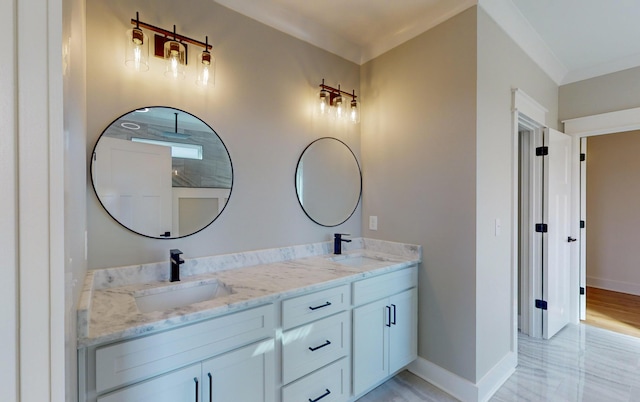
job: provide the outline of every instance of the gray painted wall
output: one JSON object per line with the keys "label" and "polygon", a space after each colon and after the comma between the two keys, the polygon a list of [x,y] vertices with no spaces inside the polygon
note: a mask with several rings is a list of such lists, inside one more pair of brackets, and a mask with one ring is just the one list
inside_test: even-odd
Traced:
{"label": "gray painted wall", "polygon": [[[511,299],[511,245],[513,205],[512,206],[513,186],[513,148],[512,87],[521,89],[548,110],[547,125],[556,129],[558,87],[506,34],[480,6],[478,14],[477,166],[476,181],[477,185],[476,226],[476,337],[477,357],[475,377],[478,381],[510,351]],[[495,219],[501,222],[501,235],[495,236]]]}
{"label": "gray painted wall", "polygon": [[[185,258],[329,240],[333,232],[346,232],[358,237],[361,232],[360,207],[344,225],[332,228],[316,225],[304,214],[297,201],[294,183],[296,164],[300,154],[311,141],[324,136],[337,137],[349,145],[359,159],[360,152],[360,134],[358,125],[335,125],[315,118],[312,111],[319,84],[324,77],[328,84],[359,92],[360,67],[355,64],[243,16],[208,0],[192,0],[187,7],[178,2],[167,0],[104,1],[87,0],[87,132],[86,151],[89,155],[99,135],[110,122],[129,110],[152,105],[172,106],[189,112],[199,117],[215,130],[228,148],[234,168],[234,185],[229,203],[219,218],[205,230],[187,238],[172,240],[154,240],[133,234],[116,223],[105,213],[96,198],[89,180],[87,187],[87,204],[89,244],[89,268],[126,265],[167,260],[169,248],[180,248]],[[195,85],[194,65],[188,66],[187,79],[178,83],[164,79],[161,60],[152,58],[149,72],[139,74],[125,68],[124,61],[124,34],[137,10],[144,22],[170,29],[175,24],[179,33],[201,39],[207,34],[217,60],[216,87],[206,92]],[[190,47],[190,59],[197,51]]]}
{"label": "gray painted wall", "polygon": [[563,120],[633,108],[640,107],[640,67],[630,69],[598,77],[561,86],[559,92],[559,119]]}
{"label": "gray painted wall", "polygon": [[640,160],[637,156],[640,152],[640,130],[621,133],[589,137],[587,141],[587,183],[586,187],[587,223],[587,254],[586,259],[587,285],[625,293],[640,294],[640,273],[637,262],[640,258],[640,251],[637,246],[638,242],[637,228],[640,221],[640,216],[637,211],[640,197]]}
{"label": "gray painted wall", "polygon": [[378,231],[369,231],[366,222],[363,228],[363,236],[423,245],[423,260],[419,273],[419,355],[449,371],[474,381],[476,348],[475,331],[475,242],[476,94],[476,12],[475,6],[362,66],[363,115],[362,119],[363,221],[367,222],[370,215],[378,216]]}

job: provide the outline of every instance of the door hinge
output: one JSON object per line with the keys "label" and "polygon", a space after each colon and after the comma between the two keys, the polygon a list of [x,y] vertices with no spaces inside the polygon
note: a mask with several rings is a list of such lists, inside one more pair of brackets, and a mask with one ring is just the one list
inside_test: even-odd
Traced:
{"label": "door hinge", "polygon": [[548,225],[543,223],[540,223],[535,225],[535,231],[539,233],[544,233],[548,232]]}
{"label": "door hinge", "polygon": [[536,156],[543,156],[548,155],[549,150],[548,147],[549,146],[543,146],[541,147],[537,147],[536,150]]}
{"label": "door hinge", "polygon": [[535,302],[535,307],[539,309],[546,310],[547,310],[547,301],[542,300],[538,299],[536,299]]}
{"label": "door hinge", "polygon": [[583,162],[586,160],[586,155],[585,153],[581,153],[580,156],[580,161]]}
{"label": "door hinge", "polygon": [[584,287],[580,287],[580,295],[585,295],[585,289]]}
{"label": "door hinge", "polygon": [[582,220],[580,222],[580,228],[583,229],[585,228],[585,222],[586,221]]}

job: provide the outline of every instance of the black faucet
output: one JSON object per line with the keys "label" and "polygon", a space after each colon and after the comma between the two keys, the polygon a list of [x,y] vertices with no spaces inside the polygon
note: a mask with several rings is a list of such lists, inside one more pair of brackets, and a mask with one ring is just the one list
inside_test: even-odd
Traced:
{"label": "black faucet", "polygon": [[184,260],[180,258],[180,255],[184,253],[178,249],[170,249],[170,260],[171,264],[170,277],[170,282],[180,281],[180,275],[179,266],[184,263]]}
{"label": "black faucet", "polygon": [[342,236],[350,236],[350,234],[335,233],[334,236],[334,254],[338,254],[338,255],[342,253],[342,242],[348,242],[346,243],[353,241],[350,239],[343,239]]}

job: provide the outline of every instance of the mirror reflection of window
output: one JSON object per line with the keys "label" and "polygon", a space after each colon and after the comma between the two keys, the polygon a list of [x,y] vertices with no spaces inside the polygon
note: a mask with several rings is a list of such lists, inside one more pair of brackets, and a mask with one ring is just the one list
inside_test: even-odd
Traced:
{"label": "mirror reflection of window", "polygon": [[[200,119],[188,113],[177,109],[164,107],[149,107],[132,111],[119,117],[106,128],[98,140],[92,160],[91,173],[95,192],[106,211],[123,226],[141,235],[156,238],[174,238],[187,236],[203,229],[213,222],[226,206],[232,189],[233,171],[229,153],[216,132]],[[150,156],[157,153],[165,156]]]}

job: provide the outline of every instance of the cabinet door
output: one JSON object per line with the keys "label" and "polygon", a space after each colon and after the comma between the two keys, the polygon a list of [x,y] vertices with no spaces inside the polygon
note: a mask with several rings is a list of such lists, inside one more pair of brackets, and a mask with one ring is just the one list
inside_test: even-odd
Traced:
{"label": "cabinet door", "polygon": [[390,297],[389,301],[392,311],[392,316],[389,339],[389,368],[390,374],[398,370],[413,361],[417,356],[417,290],[414,288]]}
{"label": "cabinet door", "polygon": [[130,386],[98,398],[97,402],[197,402],[202,384],[200,380],[201,368],[201,364],[195,364],[135,385]]}
{"label": "cabinet door", "polygon": [[377,382],[385,378],[388,374],[388,351],[389,319],[388,298],[381,300],[353,309],[353,381],[354,395],[359,395]]}
{"label": "cabinet door", "polygon": [[208,360],[202,363],[202,402],[248,401],[253,402],[271,402],[275,399],[274,386],[274,340],[270,339],[265,341],[256,343]]}

